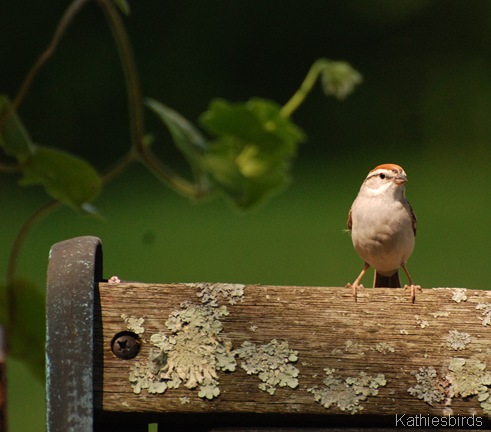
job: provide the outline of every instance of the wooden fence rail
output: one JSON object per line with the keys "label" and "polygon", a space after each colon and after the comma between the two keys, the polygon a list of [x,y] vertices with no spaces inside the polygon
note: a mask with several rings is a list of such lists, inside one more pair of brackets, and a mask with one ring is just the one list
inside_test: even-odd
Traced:
{"label": "wooden fence rail", "polygon": [[[491,407],[491,292],[460,288],[424,289],[413,305],[404,289],[363,289],[355,303],[350,289],[335,287],[269,286],[216,283],[179,283],[167,284],[123,283],[116,278],[102,282],[100,245],[97,239],[84,237],[55,245],[52,250],[48,281],[48,422],[52,422],[51,430],[90,430],[99,424],[128,421],[186,425],[203,428],[222,426],[367,426],[430,426],[434,425],[478,428],[488,426]],[[73,424],[55,425],[63,417],[72,418]],[[69,406],[59,400],[63,391],[68,392]],[[93,287],[92,294],[82,293],[84,284]],[[67,337],[73,338],[70,344],[62,344]]]}

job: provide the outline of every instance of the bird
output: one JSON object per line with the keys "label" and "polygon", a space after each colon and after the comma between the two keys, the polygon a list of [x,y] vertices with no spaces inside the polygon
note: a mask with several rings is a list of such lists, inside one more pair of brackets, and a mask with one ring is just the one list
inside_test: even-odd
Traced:
{"label": "bird", "polygon": [[347,227],[350,232],[354,248],[364,263],[364,268],[352,284],[348,283],[345,287],[352,288],[354,297],[356,302],[358,289],[364,287],[360,283],[367,270],[371,267],[375,270],[374,281],[374,287],[401,287],[399,275],[399,266],[403,269],[410,284],[403,287],[411,291],[411,302],[415,303],[416,291],[421,291],[421,287],[414,284],[409,274],[406,264],[414,249],[417,226],[417,219],[412,207],[405,195],[405,186],[407,182],[407,175],[401,166],[391,163],[385,163],[377,166],[368,173],[348,214]]}

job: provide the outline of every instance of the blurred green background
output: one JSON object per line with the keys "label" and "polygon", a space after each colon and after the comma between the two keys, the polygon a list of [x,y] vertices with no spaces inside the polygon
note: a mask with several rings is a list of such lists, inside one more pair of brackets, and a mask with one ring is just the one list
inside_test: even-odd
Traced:
{"label": "blurred green background", "polygon": [[[131,3],[132,15],[125,19],[136,53],[144,93],[165,103],[194,121],[215,96],[238,102],[256,95],[285,103],[300,84],[312,62],[319,57],[347,60],[364,75],[364,83],[344,102],[324,98],[319,87],[293,117],[310,138],[301,148],[290,188],[253,212],[240,213],[221,200],[195,205],[168,190],[150,174],[137,166],[108,186],[96,203],[106,220],[82,217],[69,210],[60,210],[36,226],[25,244],[19,271],[44,290],[48,251],[53,243],[79,235],[96,235],[103,240],[105,276],[150,282],[200,281],[341,286],[354,279],[362,265],[344,231],[347,212],[367,172],[379,163],[392,162],[402,165],[410,177],[406,192],[418,216],[419,226],[416,249],[408,265],[414,280],[425,287],[447,286],[486,289],[489,268],[491,164],[491,2],[484,0],[371,0],[174,1],[149,0]],[[56,53],[37,79],[19,113],[35,141],[77,153],[103,170],[124,153],[129,141],[125,88],[112,38],[99,9],[90,3],[74,22]],[[0,6],[0,91],[13,97],[29,68],[46,45],[68,2],[53,0],[48,4],[34,1],[12,2]],[[19,361],[12,361],[9,366],[9,410],[11,431],[44,431],[44,388]],[[4,175],[0,182],[0,224],[0,271],[3,279],[8,253],[16,234],[28,216],[48,199],[40,188],[19,190],[15,178]],[[178,167],[182,162],[159,123],[148,112],[147,129],[156,132],[160,155]]]}

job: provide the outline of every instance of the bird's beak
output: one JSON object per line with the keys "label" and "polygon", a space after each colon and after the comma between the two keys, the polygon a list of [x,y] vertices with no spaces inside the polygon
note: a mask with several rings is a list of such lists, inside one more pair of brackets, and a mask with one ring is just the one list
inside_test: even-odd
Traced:
{"label": "bird's beak", "polygon": [[394,180],[397,185],[401,185],[406,183],[408,180],[406,174],[403,172],[399,173],[398,174]]}

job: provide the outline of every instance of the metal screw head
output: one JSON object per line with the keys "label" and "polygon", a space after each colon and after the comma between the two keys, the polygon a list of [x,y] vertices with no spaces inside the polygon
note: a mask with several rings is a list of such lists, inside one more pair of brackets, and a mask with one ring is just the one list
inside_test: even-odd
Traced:
{"label": "metal screw head", "polygon": [[111,346],[112,351],[117,357],[125,360],[134,358],[139,353],[141,342],[139,338],[136,334],[131,332],[125,331],[126,332],[121,332],[115,335],[112,341]]}

